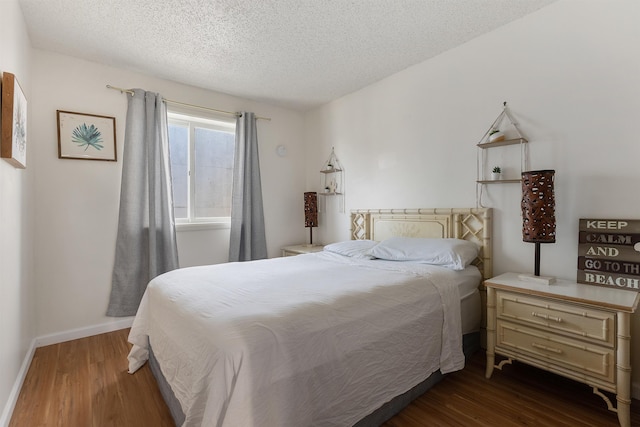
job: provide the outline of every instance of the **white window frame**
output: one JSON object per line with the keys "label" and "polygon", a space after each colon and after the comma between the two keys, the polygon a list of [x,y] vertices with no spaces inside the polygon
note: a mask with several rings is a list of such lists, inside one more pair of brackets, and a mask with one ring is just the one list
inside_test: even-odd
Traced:
{"label": "white window frame", "polygon": [[188,169],[187,191],[188,195],[187,206],[187,218],[176,218],[175,221],[177,231],[186,231],[208,229],[223,229],[230,228],[231,217],[193,217],[195,198],[195,177],[192,172],[195,166],[195,158],[193,154],[195,151],[195,128],[197,127],[236,134],[236,124],[234,119],[221,118],[207,115],[204,113],[195,114],[191,112],[176,111],[173,108],[167,112],[168,123],[185,126],[188,128],[188,145],[187,149]]}

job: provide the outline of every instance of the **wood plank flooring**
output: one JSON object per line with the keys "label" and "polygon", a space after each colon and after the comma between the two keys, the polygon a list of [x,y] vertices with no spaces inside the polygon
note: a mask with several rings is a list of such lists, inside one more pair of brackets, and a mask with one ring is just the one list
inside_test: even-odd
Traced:
{"label": "wood plank flooring", "polygon": [[151,426],[155,427],[174,426],[169,412],[161,396],[150,370],[146,365],[134,375],[127,374],[128,365],[127,356],[130,346],[127,341],[128,329],[39,348],[36,351],[17,402],[9,427],[39,427],[43,426],[78,427],[132,427]]}
{"label": "wood plank flooring", "polygon": [[[127,373],[127,355],[130,347],[126,341],[128,329],[37,349],[15,408],[9,427],[63,426],[68,427],[161,427],[174,425],[147,364],[133,376]],[[607,410],[605,403],[586,386],[521,364],[505,367],[503,371],[496,370],[489,381],[484,378],[484,352],[477,352],[464,370],[450,375],[399,414],[384,424],[384,427],[458,426],[462,427],[487,426],[573,426],[614,427],[618,425],[616,414]],[[640,426],[640,402],[634,400],[632,406],[632,426]]]}

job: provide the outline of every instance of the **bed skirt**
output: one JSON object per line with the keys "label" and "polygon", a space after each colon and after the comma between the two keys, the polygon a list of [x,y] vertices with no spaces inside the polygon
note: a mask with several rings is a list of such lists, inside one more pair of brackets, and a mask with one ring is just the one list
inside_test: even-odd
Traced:
{"label": "bed skirt", "polygon": [[[354,427],[368,427],[379,426],[395,415],[400,412],[414,400],[423,394],[441,380],[444,376],[440,371],[436,371],[425,380],[408,391],[390,400],[375,411],[356,423]],[[149,364],[152,372],[157,381],[161,393],[168,407],[176,425],[177,426],[182,426],[185,417],[180,405],[161,371],[150,347],[149,352]],[[480,332],[476,332],[463,335],[463,350],[467,360],[480,348]]]}

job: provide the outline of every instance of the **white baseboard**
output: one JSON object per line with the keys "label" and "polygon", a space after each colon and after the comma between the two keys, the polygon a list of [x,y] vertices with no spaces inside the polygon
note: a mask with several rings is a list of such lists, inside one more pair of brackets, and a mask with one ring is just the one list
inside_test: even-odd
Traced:
{"label": "white baseboard", "polygon": [[58,333],[42,336],[36,338],[36,348],[68,341],[78,339],[131,327],[134,317],[127,317],[111,322],[88,327],[75,329]]}
{"label": "white baseboard", "polygon": [[0,417],[0,427],[8,427],[22,386],[35,352],[36,346],[35,339],[33,339],[24,359],[13,387]]}
{"label": "white baseboard", "polygon": [[105,333],[131,327],[133,321],[133,317],[127,317],[115,321],[83,328],[80,328],[58,333],[37,337],[32,341],[29,349],[26,354],[19,372],[6,404],[0,417],[0,427],[8,427],[22,386],[35,353],[36,348]]}

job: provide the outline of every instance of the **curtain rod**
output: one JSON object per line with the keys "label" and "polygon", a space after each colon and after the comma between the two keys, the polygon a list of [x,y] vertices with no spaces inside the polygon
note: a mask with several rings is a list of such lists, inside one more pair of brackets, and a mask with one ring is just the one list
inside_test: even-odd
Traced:
{"label": "curtain rod", "polygon": [[[178,105],[201,109],[234,116],[239,117],[241,113],[225,111],[197,105],[166,99],[164,99],[165,102]],[[134,95],[134,91],[130,89],[126,89],[114,86],[107,84],[106,86],[107,88],[120,91],[122,93],[126,93]],[[256,119],[271,121],[271,118],[265,117],[256,116]]]}

